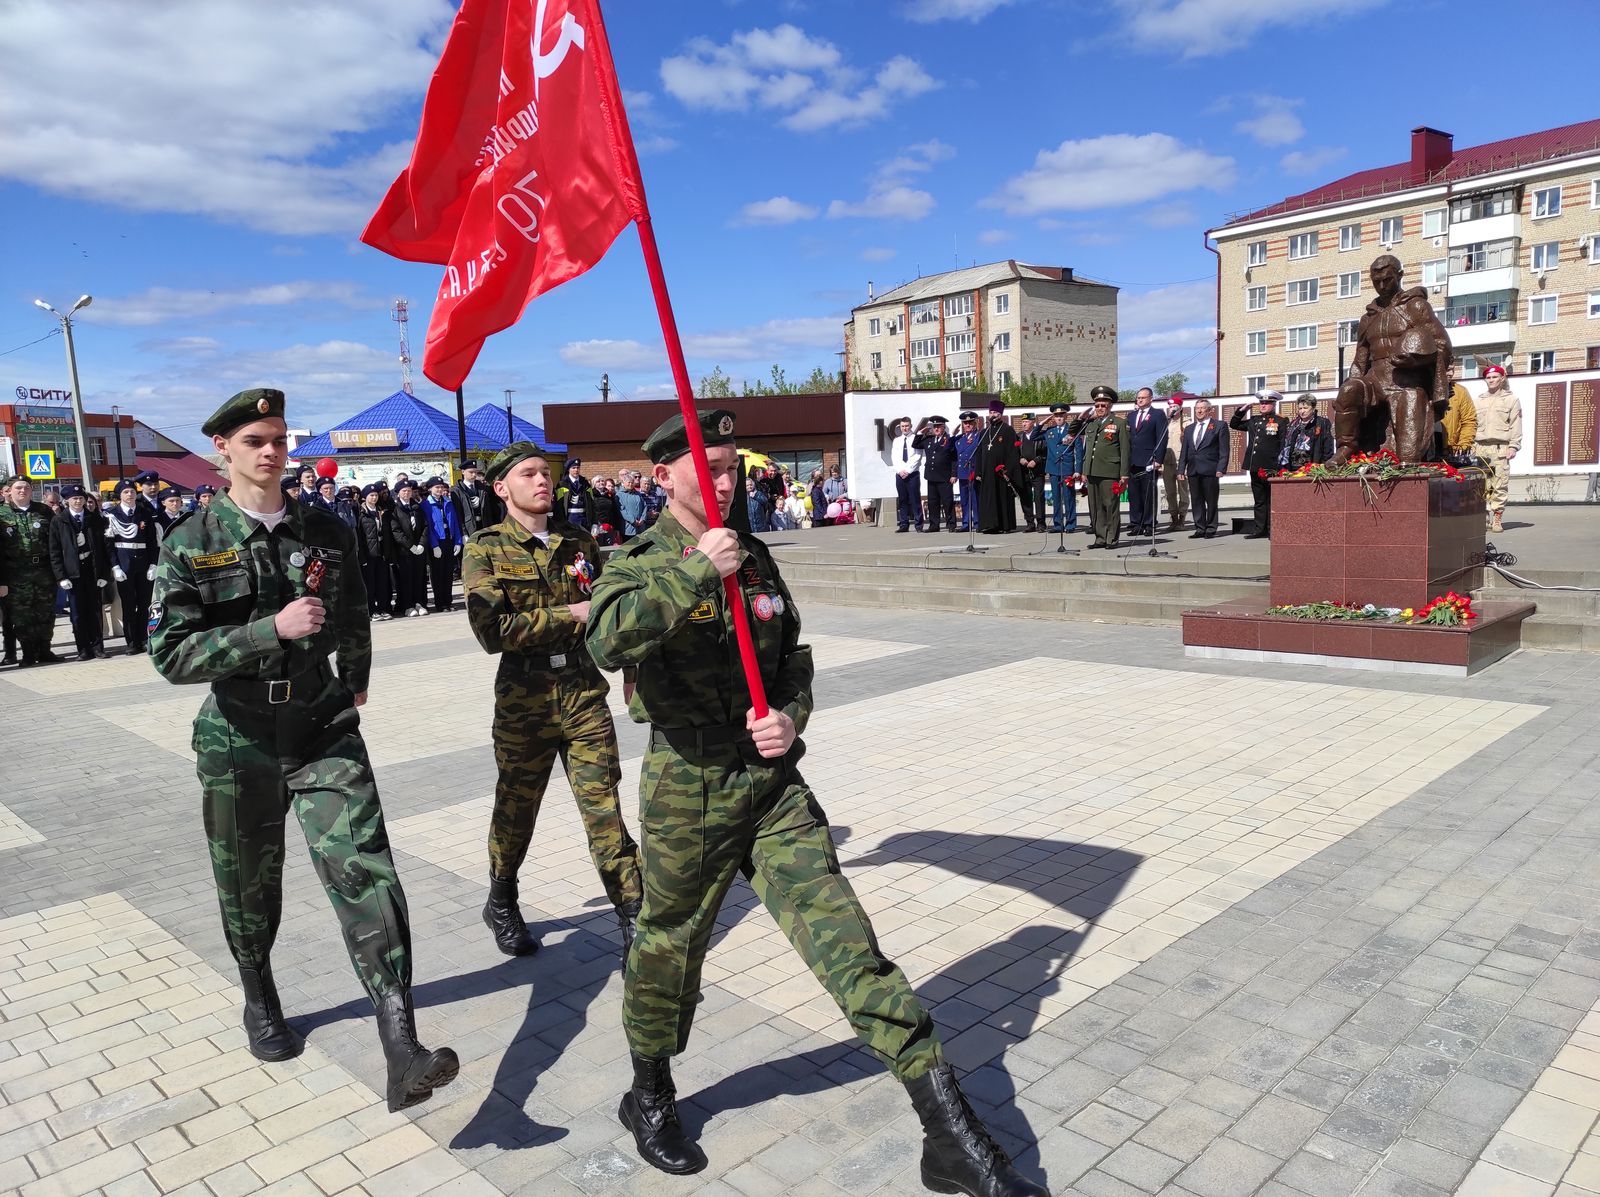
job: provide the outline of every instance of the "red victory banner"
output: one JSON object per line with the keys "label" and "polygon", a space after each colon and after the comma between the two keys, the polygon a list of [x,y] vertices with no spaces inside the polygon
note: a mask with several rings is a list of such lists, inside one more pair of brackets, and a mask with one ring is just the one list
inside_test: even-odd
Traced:
{"label": "red victory banner", "polygon": [[[723,527],[689,381],[598,0],[463,0],[428,89],[411,161],[393,183],[360,239],[399,259],[440,264],[446,267],[426,338],[423,373],[447,391],[462,386],[488,336],[515,324],[532,299],[596,265],[630,221],[638,229],[709,527]],[[735,574],[723,579],[757,719],[768,713],[743,596]]]}

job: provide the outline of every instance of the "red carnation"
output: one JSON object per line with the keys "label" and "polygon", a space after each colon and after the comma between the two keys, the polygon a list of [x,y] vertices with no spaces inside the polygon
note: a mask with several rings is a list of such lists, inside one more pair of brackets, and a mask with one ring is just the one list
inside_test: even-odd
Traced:
{"label": "red carnation", "polygon": [[1263,468],[1257,471],[1259,477],[1266,479],[1269,475],[1268,470]]}

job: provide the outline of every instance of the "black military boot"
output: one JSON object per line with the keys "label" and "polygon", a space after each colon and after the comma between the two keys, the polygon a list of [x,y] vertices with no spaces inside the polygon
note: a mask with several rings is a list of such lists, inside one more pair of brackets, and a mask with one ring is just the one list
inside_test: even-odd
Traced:
{"label": "black military boot", "polygon": [[622,1097],[618,1112],[620,1121],[633,1133],[640,1156],[654,1168],[671,1174],[689,1174],[701,1171],[708,1162],[704,1152],[685,1135],[678,1118],[668,1058],[654,1059],[633,1055],[634,1082],[629,1091]]}
{"label": "black military boot", "polygon": [[530,934],[518,907],[516,879],[502,880],[491,874],[488,899],[483,912],[483,920],[493,934],[497,946],[502,953],[512,956],[531,954],[539,949],[541,943]]}
{"label": "black military boot", "polygon": [[259,969],[240,967],[241,984],[244,994],[243,1024],[248,1036],[250,1052],[257,1058],[271,1063],[299,1057],[304,1047],[303,1038],[286,1024],[268,963]]}
{"label": "black military boot", "polygon": [[416,1037],[411,995],[408,987],[405,991],[387,991],[377,999],[376,1010],[379,1034],[387,1064],[387,1103],[392,1113],[426,1101],[435,1090],[451,1083],[459,1072],[459,1063],[456,1053],[448,1048],[431,1051],[420,1045]]}
{"label": "black military boot", "polygon": [[641,900],[635,899],[624,903],[616,908],[617,916],[622,938],[621,958],[625,966],[635,935],[635,924],[641,908]]}
{"label": "black military boot", "polygon": [[952,1067],[944,1064],[905,1084],[925,1131],[921,1169],[922,1182],[931,1191],[946,1194],[964,1193],[971,1197],[1050,1197],[1048,1190],[1017,1173],[1003,1149],[993,1140],[960,1091]]}

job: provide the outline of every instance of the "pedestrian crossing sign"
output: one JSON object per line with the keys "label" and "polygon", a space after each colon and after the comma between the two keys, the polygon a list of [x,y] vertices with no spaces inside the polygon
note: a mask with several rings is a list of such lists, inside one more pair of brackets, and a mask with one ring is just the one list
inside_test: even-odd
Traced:
{"label": "pedestrian crossing sign", "polygon": [[29,450],[24,452],[25,464],[25,476],[32,481],[50,481],[56,477],[54,451],[36,450]]}

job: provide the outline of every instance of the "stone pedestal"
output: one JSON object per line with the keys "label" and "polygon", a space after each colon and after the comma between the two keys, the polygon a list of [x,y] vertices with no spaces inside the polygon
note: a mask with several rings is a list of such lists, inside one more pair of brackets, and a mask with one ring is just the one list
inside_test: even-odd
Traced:
{"label": "stone pedestal", "polygon": [[1279,479],[1272,483],[1270,598],[1274,606],[1330,601],[1416,609],[1450,590],[1465,594],[1482,586],[1485,539],[1484,478],[1474,473],[1456,481],[1437,475],[1366,484],[1354,477],[1325,481]]}

